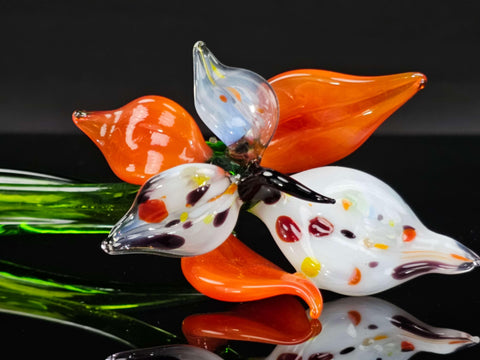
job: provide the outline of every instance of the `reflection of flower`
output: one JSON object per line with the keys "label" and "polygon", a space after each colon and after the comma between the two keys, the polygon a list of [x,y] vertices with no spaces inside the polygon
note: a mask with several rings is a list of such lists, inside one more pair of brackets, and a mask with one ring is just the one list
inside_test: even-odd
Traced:
{"label": "reflection of flower", "polygon": [[[150,252],[170,256],[193,256],[216,250],[233,230],[241,207],[247,208],[264,220],[286,256],[303,276],[313,279],[318,286],[347,294],[360,295],[378,292],[421,274],[434,271],[454,273],[469,270],[479,263],[479,257],[452,240],[429,232],[394,191],[378,180],[350,169],[333,168],[315,169],[290,177],[261,166],[264,162],[286,172],[304,170],[336,160],[356,149],[382,121],[424,85],[425,77],[417,72],[373,78],[355,77],[309,70],[300,70],[277,76],[269,83],[251,71],[223,66],[200,41],[194,48],[195,105],[199,116],[222,142],[212,142],[213,155],[196,134],[189,142],[183,127],[175,123],[188,124],[188,135],[197,127],[179,105],[169,103],[166,110],[159,113],[152,110],[161,99],[145,97],[113,112],[76,112],[73,119],[98,144],[114,169],[121,162],[121,171],[115,172],[139,183],[145,182],[130,210],[114,228],[102,247],[109,253]],[[207,284],[212,284],[210,267],[199,279]],[[343,102],[333,100],[338,88],[345,89]],[[169,152],[177,132],[181,135],[180,146]],[[333,102],[325,105],[319,95],[322,91]],[[210,285],[201,286],[207,296]],[[237,261],[233,253],[231,259],[222,257],[225,261]],[[113,153],[108,150],[113,138]],[[214,264],[218,272],[223,264]],[[266,149],[271,140],[273,150]]]}

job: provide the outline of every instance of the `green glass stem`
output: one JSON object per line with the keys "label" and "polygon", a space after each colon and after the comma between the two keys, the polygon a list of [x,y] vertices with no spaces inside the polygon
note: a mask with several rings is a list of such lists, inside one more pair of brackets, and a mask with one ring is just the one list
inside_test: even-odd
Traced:
{"label": "green glass stem", "polygon": [[125,183],[95,184],[78,184],[68,180],[40,174],[9,170],[0,170],[0,235],[12,235],[24,232],[31,233],[108,233],[113,225],[119,220],[130,207],[139,188],[138,186]]}
{"label": "green glass stem", "polygon": [[170,287],[139,290],[134,287],[125,285],[121,287],[92,286],[79,284],[79,280],[55,274],[43,272],[31,268],[0,260],[0,311],[43,319],[75,326],[79,326],[115,339],[132,347],[144,347],[171,344],[179,341],[178,336],[131,316],[124,314],[125,311],[142,310],[152,307],[156,309],[171,306],[178,306],[205,299],[205,297],[191,289],[177,289]]}

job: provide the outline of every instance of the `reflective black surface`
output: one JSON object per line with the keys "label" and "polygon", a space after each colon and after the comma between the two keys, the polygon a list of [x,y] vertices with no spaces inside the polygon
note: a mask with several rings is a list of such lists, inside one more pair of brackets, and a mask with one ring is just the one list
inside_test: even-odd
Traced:
{"label": "reflective black surface", "polygon": [[[480,137],[402,137],[374,136],[353,154],[336,164],[363,170],[387,182],[406,200],[424,224],[434,231],[448,235],[458,240],[476,252],[480,253],[480,194],[478,176],[479,171]],[[6,236],[0,238],[0,259],[57,273],[62,273],[97,283],[113,284],[117,282],[133,283],[142,288],[158,288],[159,283],[189,288],[181,273],[179,260],[147,255],[108,256],[98,247],[104,235],[38,235]],[[465,331],[473,335],[480,335],[480,296],[477,289],[480,278],[480,268],[469,273],[455,276],[426,275],[375,296],[389,302],[429,325]],[[33,171],[76,179],[86,182],[101,182],[118,181],[112,173],[97,148],[85,136],[23,135],[0,135],[0,167]],[[104,359],[109,355],[130,348],[115,340],[83,329],[15,315],[0,313],[1,344],[17,354],[16,358],[29,358],[43,356],[50,358],[81,358]],[[124,312],[179,336],[179,341],[184,342],[181,326],[184,318],[193,314],[229,310],[234,305],[206,299],[198,302],[165,308]],[[236,230],[239,238],[262,255],[289,271],[294,271],[277,248],[264,225],[251,214],[241,214]],[[273,345],[232,342],[232,347],[245,357],[265,357],[273,350]],[[480,354],[480,345],[449,355],[424,354],[414,355],[413,359],[474,359]],[[326,303],[342,297],[328,292],[323,292]],[[142,346],[163,345],[145,342]]]}

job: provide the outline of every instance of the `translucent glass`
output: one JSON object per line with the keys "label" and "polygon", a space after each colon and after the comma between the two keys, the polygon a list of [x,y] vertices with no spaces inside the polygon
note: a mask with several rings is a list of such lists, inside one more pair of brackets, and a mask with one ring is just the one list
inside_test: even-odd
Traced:
{"label": "translucent glass", "polygon": [[278,104],[276,96],[270,85],[260,75],[248,70],[225,66],[217,60],[203,42],[197,42],[193,50],[194,72],[194,96],[196,110],[202,120],[217,137],[227,145],[231,156],[245,162],[259,158],[268,144],[276,128],[278,121]]}

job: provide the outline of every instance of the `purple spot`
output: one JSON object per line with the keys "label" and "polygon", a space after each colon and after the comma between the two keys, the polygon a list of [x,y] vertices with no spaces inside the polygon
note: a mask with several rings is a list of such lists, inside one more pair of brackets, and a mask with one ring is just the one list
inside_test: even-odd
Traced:
{"label": "purple spot", "polygon": [[353,347],[348,347],[340,351],[341,356],[342,355],[347,354],[355,350],[355,348]]}
{"label": "purple spot", "polygon": [[355,234],[349,230],[344,229],[340,231],[342,235],[350,239],[352,239],[356,238]]}
{"label": "purple spot", "polygon": [[135,246],[147,247],[151,247],[155,249],[165,250],[169,250],[176,249],[184,245],[185,241],[183,237],[177,235],[171,234],[167,234],[163,233],[165,234],[161,234],[144,238],[135,243]]}
{"label": "purple spot", "polygon": [[368,327],[368,329],[373,330],[379,329],[378,328],[378,326],[374,324],[370,324]]}
{"label": "purple spot", "polygon": [[448,270],[451,269],[457,269],[457,267],[452,265],[434,261],[417,261],[403,264],[393,269],[392,277],[397,280],[403,280],[410,277],[414,277],[419,275],[425,273],[431,272],[440,269]]}
{"label": "purple spot", "polygon": [[184,229],[188,229],[189,228],[193,225],[192,221],[188,220],[190,221],[187,221],[182,225]]}
{"label": "purple spot", "polygon": [[173,220],[166,224],[165,227],[171,227],[178,224],[179,222],[180,224],[180,220],[178,219],[174,220]]}
{"label": "purple spot", "polygon": [[321,352],[323,353],[316,353],[311,355],[308,359],[309,360],[330,360],[334,358],[333,354],[329,353]]}
{"label": "purple spot", "polygon": [[220,227],[225,221],[227,217],[229,212],[229,208],[227,208],[227,209],[221,212],[216,214],[214,218],[213,223],[214,227]]}
{"label": "purple spot", "polygon": [[373,261],[369,263],[369,267],[373,268],[377,267],[379,263],[377,261]]}
{"label": "purple spot", "polygon": [[210,185],[208,184],[203,186],[202,186],[195,189],[189,193],[187,194],[186,198],[187,202],[187,206],[194,206],[208,190]]}
{"label": "purple spot", "polygon": [[383,215],[379,214],[377,217],[378,222],[379,221],[382,221],[383,219]]}

